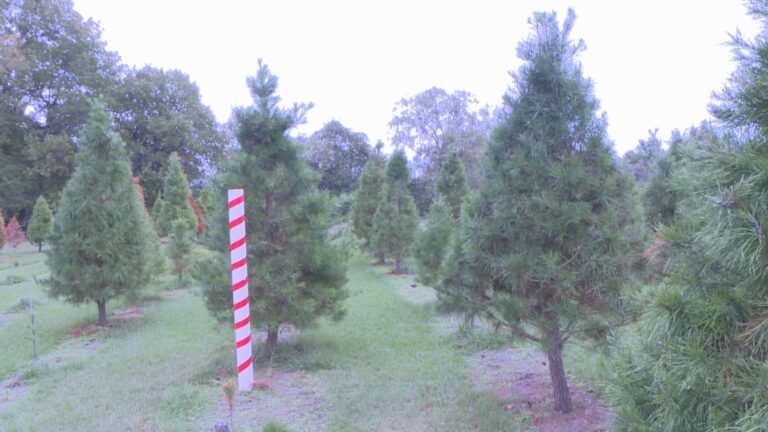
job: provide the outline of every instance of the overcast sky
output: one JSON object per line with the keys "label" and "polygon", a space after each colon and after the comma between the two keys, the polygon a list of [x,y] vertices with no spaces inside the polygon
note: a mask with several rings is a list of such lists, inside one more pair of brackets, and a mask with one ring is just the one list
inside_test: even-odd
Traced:
{"label": "overcast sky", "polygon": [[757,28],[741,2],[732,0],[690,1],[556,1],[513,0],[497,1],[339,1],[268,1],[74,0],[77,12],[100,23],[108,48],[118,52],[127,65],[147,65],[184,71],[199,85],[204,103],[210,106],[220,121],[227,121],[232,107],[252,103],[244,79],[255,74],[258,58],[263,58],[280,80],[279,92],[285,103],[312,102],[316,105],[299,132],[310,134],[332,118],[369,136],[373,144],[379,138],[388,143],[390,135],[388,127],[396,102],[434,86],[472,92],[482,104],[498,105],[511,80],[508,74],[520,65],[515,53],[517,43],[529,33],[528,19],[535,10],[557,11],[561,22],[569,5],[577,14],[574,36],[585,41],[588,49],[580,56],[585,74],[593,80],[596,93],[609,120],[609,134],[620,154],[632,148],[654,128],[660,128],[660,137],[666,140],[672,128],[684,129],[709,117],[707,108],[712,92],[720,90],[735,66],[725,43],[736,29],[753,36]]}

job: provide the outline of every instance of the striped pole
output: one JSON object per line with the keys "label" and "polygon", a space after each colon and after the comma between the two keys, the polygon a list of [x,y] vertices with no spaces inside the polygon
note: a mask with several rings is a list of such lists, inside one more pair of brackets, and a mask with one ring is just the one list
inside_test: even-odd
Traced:
{"label": "striped pole", "polygon": [[244,204],[244,193],[242,189],[233,189],[228,191],[228,198],[231,264],[235,337],[238,378],[238,391],[251,391],[253,384],[253,358],[252,354],[248,278]]}

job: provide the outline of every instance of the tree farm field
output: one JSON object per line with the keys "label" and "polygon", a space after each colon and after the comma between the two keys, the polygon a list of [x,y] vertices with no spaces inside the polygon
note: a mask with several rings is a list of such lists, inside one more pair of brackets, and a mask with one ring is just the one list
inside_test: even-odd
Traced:
{"label": "tree farm field", "polygon": [[[78,307],[46,297],[39,281],[46,277],[45,255],[29,244],[13,250],[6,246],[0,254],[0,416],[0,431],[92,430],[205,431],[229,421],[229,413],[221,386],[233,375],[234,362],[231,330],[217,324],[206,310],[195,286],[179,290],[171,275],[150,285],[137,300],[122,300],[107,304],[111,323],[105,328],[97,327],[94,304]],[[503,364],[482,365],[483,361],[513,350],[535,358],[536,348],[512,345],[503,337],[479,326],[471,336],[459,336],[456,320],[435,312],[432,289],[412,283],[412,276],[387,276],[385,267],[372,267],[370,257],[355,256],[349,261],[347,316],[337,324],[323,321],[313,330],[284,332],[271,366],[263,348],[264,335],[256,336],[256,390],[236,395],[231,430],[254,431],[275,420],[293,431],[507,431],[541,430],[548,422],[523,407],[531,402],[503,390],[485,386],[482,374],[503,372]],[[30,287],[37,330],[38,361],[31,361],[32,350],[27,303]],[[540,366],[540,374],[528,374],[546,382],[533,383],[545,393],[549,391],[545,366]],[[572,353],[583,370],[575,370],[576,376],[585,376],[584,352]],[[579,401],[576,413],[567,417],[578,420]]]}

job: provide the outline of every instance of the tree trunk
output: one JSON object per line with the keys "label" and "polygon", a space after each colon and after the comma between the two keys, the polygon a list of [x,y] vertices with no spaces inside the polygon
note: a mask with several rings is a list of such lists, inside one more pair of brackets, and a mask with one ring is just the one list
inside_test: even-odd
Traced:
{"label": "tree trunk", "polygon": [[42,247],[42,243],[38,243],[38,252],[41,252]]}
{"label": "tree trunk", "polygon": [[267,333],[266,348],[270,359],[273,357],[276,347],[278,339],[278,327],[269,327]]}
{"label": "tree trunk", "polygon": [[377,259],[378,257],[378,262],[375,264],[379,264],[381,265],[386,264],[386,260],[385,255],[383,251],[377,251],[376,254]]}
{"label": "tree trunk", "polygon": [[107,300],[105,300],[97,301],[99,319],[98,317],[98,325],[101,326],[106,326],[107,324],[106,301]]}
{"label": "tree trunk", "polygon": [[551,314],[549,318],[551,327],[546,334],[546,344],[550,375],[555,403],[554,410],[564,414],[569,413],[573,410],[573,406],[562,359],[562,345],[561,336],[557,314]]}
{"label": "tree trunk", "polygon": [[395,258],[395,267],[394,272],[395,274],[399,274],[402,273],[402,257],[398,254]]}

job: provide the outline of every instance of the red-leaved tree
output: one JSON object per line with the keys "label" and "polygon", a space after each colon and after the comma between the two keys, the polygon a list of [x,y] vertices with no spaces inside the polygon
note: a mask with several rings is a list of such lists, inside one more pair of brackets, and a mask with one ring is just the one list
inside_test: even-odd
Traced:
{"label": "red-leaved tree", "polygon": [[26,236],[24,231],[20,224],[15,216],[13,216],[8,223],[6,227],[6,231],[8,242],[14,249],[18,247],[22,242],[26,241]]}
{"label": "red-leaved tree", "polygon": [[203,213],[197,201],[191,193],[188,198],[191,206],[195,215],[197,222],[197,234],[198,236],[202,235],[205,231],[207,227],[204,217]]}

